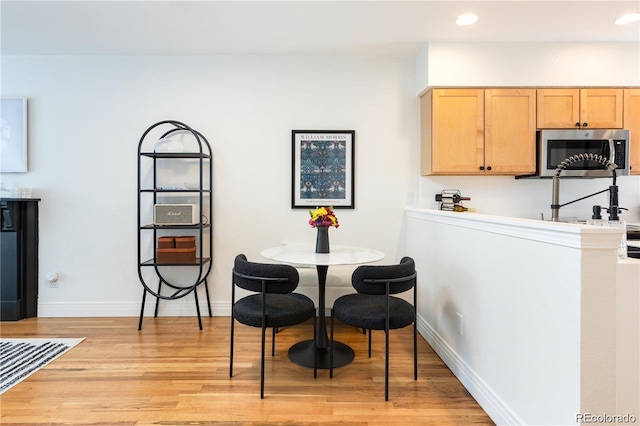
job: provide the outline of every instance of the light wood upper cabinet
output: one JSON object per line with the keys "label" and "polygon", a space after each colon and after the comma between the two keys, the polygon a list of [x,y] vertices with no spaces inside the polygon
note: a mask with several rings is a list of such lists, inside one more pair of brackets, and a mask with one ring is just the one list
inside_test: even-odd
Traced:
{"label": "light wood upper cabinet", "polygon": [[421,98],[422,130],[422,174],[465,174],[477,172],[483,160],[484,130],[483,113],[484,103],[484,91],[480,89],[434,89],[429,91]]}
{"label": "light wood upper cabinet", "polygon": [[597,128],[623,128],[623,89],[594,89],[581,89],[580,94],[581,99],[580,103],[581,113],[580,112],[582,127]]}
{"label": "light wood upper cabinet", "polygon": [[536,89],[486,89],[485,94],[485,149],[484,162],[487,168],[495,174],[533,174],[536,170]]}
{"label": "light wood upper cabinet", "polygon": [[421,98],[421,174],[426,175],[478,175],[493,174],[514,175],[534,173],[535,169],[535,89],[430,89]]}
{"label": "light wood upper cabinet", "polygon": [[630,130],[630,156],[631,174],[636,175],[640,175],[640,88],[630,88],[628,89],[624,89],[624,129]]}
{"label": "light wood upper cabinet", "polygon": [[537,128],[575,128],[580,119],[580,89],[537,89]]}
{"label": "light wood upper cabinet", "polygon": [[586,88],[582,89],[572,88],[549,88],[537,90],[537,127],[541,129],[548,128],[574,128],[578,127],[589,128],[623,128],[623,88]]}

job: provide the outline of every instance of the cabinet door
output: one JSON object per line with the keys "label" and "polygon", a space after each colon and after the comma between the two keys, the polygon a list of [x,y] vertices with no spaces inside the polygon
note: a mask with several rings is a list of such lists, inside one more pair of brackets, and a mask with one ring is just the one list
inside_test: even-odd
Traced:
{"label": "cabinet door", "polygon": [[591,88],[581,89],[559,88],[537,89],[537,127],[541,129],[548,128],[554,128],[558,129],[565,128],[622,128],[622,120],[623,90],[611,88]]}
{"label": "cabinet door", "polygon": [[595,88],[591,89],[582,89],[580,92],[580,119],[581,127],[588,128],[622,128],[623,120],[623,89],[601,88]]}
{"label": "cabinet door", "polygon": [[631,140],[630,145],[630,154],[631,174],[640,175],[640,88],[633,88],[631,89],[624,89],[624,129],[630,130],[630,136]]}
{"label": "cabinet door", "polygon": [[485,168],[486,173],[511,175],[522,174],[533,174],[536,169],[536,89],[486,89],[485,94],[485,152],[484,156]]}
{"label": "cabinet door", "polygon": [[563,128],[575,128],[576,124],[580,122],[580,89],[537,89],[537,127],[541,129],[550,128],[560,129]]}
{"label": "cabinet door", "polygon": [[[433,89],[431,93],[430,112],[430,133],[425,135],[423,149],[431,150],[430,164],[423,165],[423,170],[431,174],[465,174],[480,173],[484,163],[484,131],[483,110],[484,106],[482,89]],[[424,113],[429,114],[429,107]],[[429,118],[423,116],[425,121]],[[429,102],[428,97],[424,102]]]}

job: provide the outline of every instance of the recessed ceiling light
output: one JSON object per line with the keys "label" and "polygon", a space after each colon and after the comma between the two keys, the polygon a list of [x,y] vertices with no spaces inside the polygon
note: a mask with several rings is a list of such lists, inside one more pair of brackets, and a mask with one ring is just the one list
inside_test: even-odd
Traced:
{"label": "recessed ceiling light", "polygon": [[615,21],[615,24],[619,25],[623,25],[635,22],[639,20],[640,20],[640,13],[633,13],[622,16]]}
{"label": "recessed ceiling light", "polygon": [[460,16],[456,19],[456,24],[460,26],[465,26],[470,25],[474,23],[478,20],[477,16],[473,14],[464,14]]}

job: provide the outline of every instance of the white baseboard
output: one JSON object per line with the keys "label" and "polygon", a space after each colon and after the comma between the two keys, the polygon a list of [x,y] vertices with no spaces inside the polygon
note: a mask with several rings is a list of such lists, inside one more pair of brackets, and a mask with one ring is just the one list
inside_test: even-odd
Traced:
{"label": "white baseboard", "polygon": [[416,323],[419,332],[463,385],[476,400],[494,422],[498,425],[523,425],[524,423],[482,379],[477,373],[473,371],[453,349],[422,317],[418,316]]}

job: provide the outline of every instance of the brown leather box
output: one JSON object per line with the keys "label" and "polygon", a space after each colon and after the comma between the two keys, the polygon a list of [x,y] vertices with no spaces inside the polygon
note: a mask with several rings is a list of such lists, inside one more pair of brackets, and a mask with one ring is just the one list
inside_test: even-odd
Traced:
{"label": "brown leather box", "polygon": [[162,237],[158,237],[157,243],[157,247],[160,248],[175,248],[175,238],[177,237],[171,236],[164,236]]}
{"label": "brown leather box", "polygon": [[195,246],[190,248],[158,248],[156,251],[156,263],[195,263],[196,259],[196,250]]}
{"label": "brown leather box", "polygon": [[179,237],[175,237],[175,247],[178,248],[191,248],[196,246],[195,241],[196,240],[195,236],[181,236]]}

